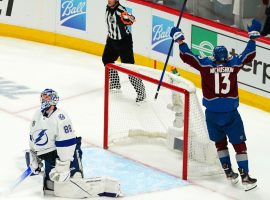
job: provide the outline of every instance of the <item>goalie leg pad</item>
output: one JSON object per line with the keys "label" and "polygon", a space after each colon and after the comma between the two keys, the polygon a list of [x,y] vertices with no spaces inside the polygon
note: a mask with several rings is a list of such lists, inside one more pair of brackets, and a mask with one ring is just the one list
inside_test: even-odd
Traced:
{"label": "goalie leg pad", "polygon": [[55,196],[69,198],[85,198],[102,196],[117,197],[121,195],[120,186],[120,184],[115,180],[110,178],[104,177],[98,177],[96,178],[87,178],[83,179],[79,178],[78,179],[74,178],[71,178],[70,181],[66,182],[55,182],[54,185],[54,192]]}

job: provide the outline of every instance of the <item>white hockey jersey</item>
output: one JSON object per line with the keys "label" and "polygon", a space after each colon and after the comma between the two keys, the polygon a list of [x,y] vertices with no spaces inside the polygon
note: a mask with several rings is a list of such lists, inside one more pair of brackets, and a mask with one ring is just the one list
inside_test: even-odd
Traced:
{"label": "white hockey jersey", "polygon": [[30,128],[30,148],[38,154],[36,155],[41,155],[47,153],[57,150],[57,153],[61,161],[73,161],[73,157],[76,145],[77,140],[72,126],[71,121],[67,114],[63,111],[57,108],[52,114],[48,117],[43,116],[40,110],[37,111],[34,116]]}

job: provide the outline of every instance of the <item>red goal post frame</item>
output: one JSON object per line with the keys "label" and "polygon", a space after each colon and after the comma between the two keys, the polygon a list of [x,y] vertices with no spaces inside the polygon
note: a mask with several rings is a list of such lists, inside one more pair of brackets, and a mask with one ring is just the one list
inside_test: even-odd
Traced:
{"label": "red goal post frame", "polygon": [[[143,80],[153,83],[157,85],[159,84],[159,80],[149,77],[119,66],[110,63],[105,66],[105,72],[104,99],[104,128],[103,143],[103,147],[104,149],[108,149],[108,133],[109,111],[109,69],[114,69],[123,73],[134,76]],[[165,82],[161,82],[161,86],[181,93],[184,94],[184,118],[183,139],[183,156],[182,169],[183,167],[182,174],[182,178],[183,180],[187,180],[188,168],[188,145],[189,117],[189,100],[190,96],[189,92],[185,89],[169,84]]]}

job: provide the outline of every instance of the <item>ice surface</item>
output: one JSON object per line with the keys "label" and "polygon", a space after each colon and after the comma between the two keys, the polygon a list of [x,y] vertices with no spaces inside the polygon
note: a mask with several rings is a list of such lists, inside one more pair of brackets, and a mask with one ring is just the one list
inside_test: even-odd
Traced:
{"label": "ice surface", "polygon": [[122,189],[122,193],[126,196],[154,192],[162,190],[166,190],[174,188],[188,185],[188,182],[182,180],[178,178],[152,168],[150,168],[142,164],[126,158],[111,152],[98,148],[87,148],[82,151],[84,155],[83,160],[84,171],[85,177],[90,177],[101,176],[112,177],[118,180],[121,184]]}

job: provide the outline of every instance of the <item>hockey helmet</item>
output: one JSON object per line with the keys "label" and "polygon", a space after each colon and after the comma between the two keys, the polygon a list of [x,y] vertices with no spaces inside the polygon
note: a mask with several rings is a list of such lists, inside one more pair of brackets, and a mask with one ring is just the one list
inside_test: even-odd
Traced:
{"label": "hockey helmet", "polygon": [[213,56],[216,62],[217,61],[227,61],[228,57],[228,52],[225,46],[216,46],[213,51]]}
{"label": "hockey helmet", "polygon": [[46,111],[53,105],[56,106],[59,100],[59,97],[56,91],[55,91],[51,89],[45,89],[45,90],[41,92],[40,100],[41,104],[41,112],[45,112]]}

